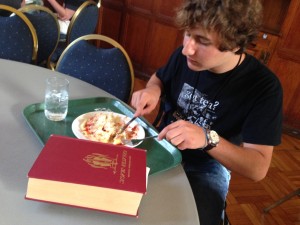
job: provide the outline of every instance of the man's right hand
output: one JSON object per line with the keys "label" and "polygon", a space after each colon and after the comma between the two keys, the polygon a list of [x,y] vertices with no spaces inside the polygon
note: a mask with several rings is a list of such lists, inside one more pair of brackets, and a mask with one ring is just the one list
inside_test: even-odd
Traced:
{"label": "man's right hand", "polygon": [[136,110],[134,116],[142,116],[146,114],[149,114],[154,110],[160,99],[162,85],[160,80],[157,78],[155,74],[150,78],[150,79],[147,84],[145,89],[140,90],[133,93],[131,100],[131,104]]}

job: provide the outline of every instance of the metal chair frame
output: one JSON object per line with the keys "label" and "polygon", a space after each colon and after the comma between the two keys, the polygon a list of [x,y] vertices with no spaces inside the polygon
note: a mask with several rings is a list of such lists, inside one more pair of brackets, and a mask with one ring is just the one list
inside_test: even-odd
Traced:
{"label": "metal chair frame", "polygon": [[288,200],[297,195],[300,197],[300,188],[298,188],[298,189],[286,195],[282,198],[278,200],[272,204],[268,207],[264,208],[263,211],[265,213],[267,213],[272,209],[287,201]]}

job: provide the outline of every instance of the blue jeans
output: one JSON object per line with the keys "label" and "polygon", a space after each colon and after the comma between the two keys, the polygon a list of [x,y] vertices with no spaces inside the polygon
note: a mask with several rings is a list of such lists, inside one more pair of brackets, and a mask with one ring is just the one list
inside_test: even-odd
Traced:
{"label": "blue jeans", "polygon": [[228,191],[230,178],[231,176],[229,171],[216,160],[209,156],[208,154],[201,151],[193,150],[182,150],[183,160],[183,166],[192,189],[197,207],[199,216],[200,224],[203,225],[219,225],[223,216],[226,198]]}

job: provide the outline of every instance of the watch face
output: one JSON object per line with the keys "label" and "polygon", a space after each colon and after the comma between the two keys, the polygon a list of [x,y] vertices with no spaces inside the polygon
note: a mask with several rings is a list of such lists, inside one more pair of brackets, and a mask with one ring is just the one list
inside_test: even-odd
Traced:
{"label": "watch face", "polygon": [[219,142],[219,136],[216,131],[211,130],[210,133],[210,140],[212,145],[216,146]]}

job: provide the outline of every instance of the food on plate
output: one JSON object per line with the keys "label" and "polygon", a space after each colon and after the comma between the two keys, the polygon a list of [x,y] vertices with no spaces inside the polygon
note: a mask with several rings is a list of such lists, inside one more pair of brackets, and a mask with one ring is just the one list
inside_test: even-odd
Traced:
{"label": "food on plate", "polygon": [[116,134],[126,122],[123,117],[117,114],[111,113],[98,113],[84,120],[80,125],[80,129],[82,133],[87,139],[106,143],[110,143],[118,145],[122,145],[122,139],[131,139],[137,136],[138,129],[137,125],[133,126],[129,126],[125,131],[120,134]]}

